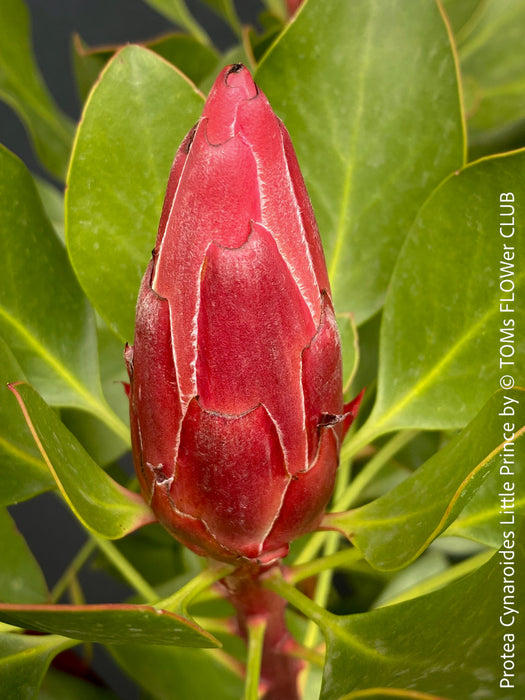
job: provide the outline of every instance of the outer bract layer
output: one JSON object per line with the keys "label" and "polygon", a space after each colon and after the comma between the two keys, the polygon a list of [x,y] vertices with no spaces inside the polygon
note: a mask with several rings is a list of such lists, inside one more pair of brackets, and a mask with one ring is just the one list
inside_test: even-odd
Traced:
{"label": "outer bract layer", "polygon": [[198,553],[227,561],[245,558],[267,564],[287,554],[289,541],[316,527],[332,493],[341,439],[357,408],[357,401],[345,411],[342,396],[341,351],[323,253],[315,219],[288,133],[243,65],[237,64],[223,70],[212,89],[199,122],[183,141],[172,167],[153,257],[145,274],[138,299],[134,347],[125,351],[131,383],[130,406],[134,459],[143,492],[161,522],[182,542]]}

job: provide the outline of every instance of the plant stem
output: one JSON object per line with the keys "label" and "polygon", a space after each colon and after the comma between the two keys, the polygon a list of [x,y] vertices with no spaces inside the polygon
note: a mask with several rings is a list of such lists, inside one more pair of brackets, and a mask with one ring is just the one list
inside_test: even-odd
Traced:
{"label": "plant stem", "polygon": [[350,484],[343,494],[336,498],[336,502],[333,508],[333,512],[344,511],[351,507],[355,502],[363,490],[393,456],[416,436],[418,431],[414,430],[400,431],[393,437],[375,454],[361,471]]}
{"label": "plant stem", "polygon": [[362,553],[358,550],[354,548],[347,548],[342,550],[300,565],[295,565],[288,568],[286,574],[286,578],[288,582],[294,585],[305,579],[318,574],[326,570],[339,567],[344,568],[351,568],[352,564],[363,559]]}
{"label": "plant stem", "polygon": [[304,666],[304,662],[290,653],[297,646],[286,626],[285,617],[286,601],[279,595],[262,586],[262,573],[259,567],[247,566],[238,568],[221,582],[227,599],[237,611],[237,633],[249,644],[250,626],[264,620],[266,627],[263,644],[260,668],[262,681],[265,689],[264,700],[298,700],[297,678],[300,671]]}
{"label": "plant stem", "polygon": [[142,576],[119,551],[112,542],[93,534],[91,536],[100,550],[104,553],[107,558],[123,576],[125,579],[138,594],[143,597],[146,602],[155,602],[159,599],[156,592]]}
{"label": "plant stem", "polygon": [[320,532],[316,532],[311,535],[303,548],[294,560],[294,565],[301,565],[309,562],[315,558],[320,550],[321,550],[330,534],[325,531]]}
{"label": "plant stem", "polygon": [[244,692],[244,700],[258,700],[259,690],[259,683],[263,653],[264,639],[267,623],[265,617],[251,619],[247,622],[248,642],[248,651]]}
{"label": "plant stem", "polygon": [[70,583],[87,561],[96,548],[96,542],[92,539],[88,539],[77,553],[51,591],[51,602],[54,603],[58,602]]}
{"label": "plant stem", "polygon": [[213,564],[193,578],[181,588],[173,594],[167,598],[159,601],[155,605],[156,608],[161,608],[173,612],[179,612],[186,616],[187,606],[192,600],[214,583],[222,579],[233,571],[234,567],[229,564]]}
{"label": "plant stem", "polygon": [[324,623],[323,617],[330,614],[308,597],[300,592],[292,585],[287,582],[279,571],[275,570],[262,581],[263,587],[279,595],[287,601],[323,629]]}

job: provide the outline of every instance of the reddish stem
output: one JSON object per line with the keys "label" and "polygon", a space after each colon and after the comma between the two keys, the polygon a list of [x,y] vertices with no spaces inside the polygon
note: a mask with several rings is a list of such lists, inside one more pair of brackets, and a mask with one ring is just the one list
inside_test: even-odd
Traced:
{"label": "reddish stem", "polygon": [[226,596],[235,608],[237,613],[237,632],[246,642],[248,635],[247,629],[251,621],[266,620],[266,626],[261,667],[261,679],[265,691],[264,700],[299,700],[297,685],[298,672],[304,667],[304,662],[286,653],[297,645],[286,627],[285,616],[286,601],[274,592],[262,588],[260,578],[265,569],[247,567],[239,569],[222,581]]}

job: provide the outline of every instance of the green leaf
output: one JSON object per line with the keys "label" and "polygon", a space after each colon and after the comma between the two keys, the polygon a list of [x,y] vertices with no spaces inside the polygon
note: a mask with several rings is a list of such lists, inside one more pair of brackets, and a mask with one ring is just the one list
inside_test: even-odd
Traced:
{"label": "green leaf", "polygon": [[242,27],[236,12],[235,6],[233,0],[203,0],[206,4],[228,23],[235,33],[240,37],[242,34]]}
{"label": "green leaf", "polygon": [[[502,627],[500,617],[504,611],[502,603],[502,576],[500,558],[497,554],[490,562],[474,573],[434,593],[368,613],[343,617],[323,617],[320,621],[327,640],[327,654],[321,700],[348,700],[361,697],[392,697],[379,689],[397,689],[400,697],[426,698],[414,693],[430,693],[441,698],[469,698],[480,697],[495,700],[505,697],[518,699],[516,692],[499,689],[499,680],[503,674],[504,634],[513,634],[515,670],[514,688],[523,688],[525,674],[518,662],[522,645],[518,632],[518,616],[511,627]],[[515,580],[516,590],[521,591],[524,584],[523,552],[516,551]],[[377,688],[376,694],[361,695],[357,692],[344,695],[350,691]]]}
{"label": "green leaf", "polygon": [[35,440],[65,500],[85,527],[103,538],[114,539],[121,537],[147,523],[152,521],[152,513],[140,496],[129,491],[110,478],[89,456],[78,441],[67,429],[54,412],[30,385],[22,383],[11,387],[20,405]]}
{"label": "green leaf", "polygon": [[66,197],[66,239],[71,258],[79,279],[90,299],[114,332],[123,340],[132,341],[136,300],[140,283],[153,247],[171,163],[177,149],[185,134],[197,119],[202,108],[202,97],[187,80],[170,65],[150,51],[130,45],[118,53],[109,63],[87,102],[74,149],[68,179],[68,191]]}
{"label": "green leaf", "polygon": [[322,236],[337,312],[353,312],[358,326],[381,307],[397,254],[417,211],[432,189],[449,173],[463,164],[463,128],[454,56],[446,26],[436,2],[412,2],[409,14],[398,0],[359,0],[327,3],[322,0],[308,0],[263,59],[256,73],[256,79],[290,132],[313,203]]}
{"label": "green leaf", "polygon": [[177,614],[145,605],[110,604],[88,605],[30,605],[0,604],[0,620],[24,628],[61,635],[78,640],[106,644],[128,644],[133,641],[147,644],[170,645],[178,645],[194,647],[210,647],[219,646],[219,642],[210,634],[191,621]]}
{"label": "green leaf", "polygon": [[23,0],[3,0],[0,4],[0,98],[6,102],[15,110],[26,126],[32,138],[37,152],[44,165],[58,178],[64,177],[73,135],[73,126],[70,120],[60,112],[52,100],[39,73],[32,51],[28,12]]}
{"label": "green leaf", "polygon": [[[123,356],[124,345],[97,315],[97,329],[100,375],[104,395],[111,407],[123,422],[127,422],[129,418],[129,402],[123,385],[129,381]],[[64,423],[79,440],[97,464],[106,465],[122,457],[129,449],[129,438],[125,440],[118,437],[101,421],[91,414],[71,409],[61,411],[61,418]]]}
{"label": "green leaf", "polygon": [[0,569],[0,600],[9,603],[16,603],[27,602],[36,603],[45,602],[48,596],[47,587],[42,571],[33,556],[24,539],[17,529],[6,508],[0,508],[0,541],[2,545],[2,565]]}
{"label": "green leaf", "polygon": [[147,43],[146,47],[164,58],[180,70],[196,84],[200,83],[213,69],[219,58],[217,51],[210,46],[204,45],[192,36],[175,34]]}
{"label": "green leaf", "polygon": [[459,41],[468,30],[470,24],[475,22],[476,16],[487,0],[442,0],[443,7],[450,22],[453,31],[457,41]]}
{"label": "green leaf", "polygon": [[120,666],[142,687],[148,691],[155,700],[186,700],[190,698],[214,698],[214,700],[237,700],[242,697],[243,684],[238,671],[220,651],[195,651],[190,649],[146,646],[142,645],[121,645],[110,649],[111,653]]}
{"label": "green leaf", "polygon": [[525,45],[523,41],[523,28],[525,24],[525,5],[522,0],[487,0],[477,14],[475,26],[459,47],[459,57],[470,99],[467,104],[469,135],[469,146],[474,146],[477,155],[491,152],[491,142],[493,138],[501,138],[501,132],[511,129],[512,125],[525,118],[525,74],[523,70],[525,59]]}
{"label": "green leaf", "polygon": [[38,696],[38,700],[77,700],[118,700],[118,697],[112,692],[103,688],[99,685],[66,673],[50,668],[44,679]]}
{"label": "green leaf", "polygon": [[[525,327],[525,304],[511,304],[512,312],[500,312],[500,306],[509,295],[500,290],[500,280],[507,280],[502,287],[513,285],[516,300],[525,296],[525,268],[515,264],[525,250],[522,238],[500,236],[500,226],[511,221],[509,207],[500,207],[500,193],[507,193],[520,182],[525,164],[525,150],[511,155],[479,161],[447,179],[436,191],[422,209],[401,252],[391,283],[385,308],[381,336],[378,396],[372,414],[361,435],[362,441],[391,430],[403,428],[449,429],[462,427],[473,417],[499,384],[501,375],[508,374],[504,367],[499,367],[499,341],[509,330],[515,353],[511,360],[517,364],[507,367],[519,385],[525,381],[522,369],[525,352],[525,336],[514,336],[513,326],[501,331],[505,323]],[[522,215],[519,204],[514,202],[516,222]],[[501,226],[504,232],[512,232],[512,226]],[[515,257],[514,261],[504,260],[504,254]],[[505,245],[513,247],[505,252]]]}
{"label": "green leaf", "polygon": [[[500,463],[499,468],[495,469],[490,473],[456,520],[450,526],[444,534],[448,535],[468,538],[497,549],[501,545],[504,531],[513,526],[517,518],[525,512],[525,494],[522,489],[518,488],[513,498],[506,501],[513,506],[512,511],[506,514],[502,507],[502,500],[500,494],[504,483],[517,485],[522,484],[525,477],[525,441],[522,436],[513,443],[514,449],[509,446],[503,456],[505,463]],[[509,423],[514,425],[518,429],[517,420],[510,418]],[[500,427],[507,419],[500,418]],[[520,405],[520,411],[517,416],[524,411]]]}
{"label": "green leaf", "polygon": [[0,506],[13,504],[27,499],[39,493],[53,488],[55,484],[36,446],[25,421],[17,408],[15,399],[7,386],[8,382],[19,381],[25,378],[20,367],[4,341],[0,337]]}
{"label": "green leaf", "polygon": [[65,244],[64,215],[64,198],[63,193],[54,186],[42,178],[34,175],[35,184],[47,217],[51,223],[59,239]]}
{"label": "green leaf", "polygon": [[145,0],[145,2],[171,21],[183,28],[200,41],[205,44],[209,43],[209,38],[187,9],[184,0]]}
{"label": "green leaf", "polygon": [[338,326],[341,338],[343,366],[343,386],[345,394],[350,389],[359,364],[359,345],[357,331],[352,314],[347,313],[337,315]]}
{"label": "green leaf", "polygon": [[75,645],[71,640],[56,636],[28,636],[15,633],[0,633],[0,685],[3,697],[7,700],[34,700],[37,696],[39,687],[51,661],[60,652]]}
{"label": "green leaf", "polygon": [[[193,37],[183,34],[172,34],[143,43],[145,47],[153,51],[164,58],[179,69],[196,84],[200,83],[216,66],[219,56],[213,47],[203,44]],[[122,46],[117,45],[110,47],[87,47],[79,36],[74,35],[74,67],[82,101],[86,99],[94,83],[106,64]]]}
{"label": "green leaf", "polygon": [[[525,431],[525,390],[515,389],[507,392],[499,391],[490,399],[476,418],[458,435],[432,457],[411,476],[385,495],[367,505],[347,513],[327,515],[326,522],[344,532],[363,553],[371,565],[381,570],[395,570],[407,565],[423,552],[428,546],[456,517],[492,470],[499,472],[504,448],[503,425],[508,419],[516,422],[514,452]],[[516,414],[511,418],[498,416],[506,405],[512,407]],[[492,503],[499,501],[497,489],[492,495]]]}
{"label": "green leaf", "polygon": [[23,164],[4,148],[0,146],[0,200],[10,204],[0,209],[0,331],[28,378],[52,405],[76,407],[96,414],[124,439],[128,439],[128,429],[113,413],[103,398],[99,380],[95,326],[92,312],[76,280],[63,247],[46,217],[32,178]]}

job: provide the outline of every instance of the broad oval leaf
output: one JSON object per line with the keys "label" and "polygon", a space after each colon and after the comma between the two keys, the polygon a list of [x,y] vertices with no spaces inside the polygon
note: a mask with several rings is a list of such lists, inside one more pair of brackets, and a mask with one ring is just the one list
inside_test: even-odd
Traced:
{"label": "broad oval leaf", "polygon": [[[511,455],[508,449],[504,453],[506,441],[503,436],[503,425],[508,419],[497,416],[508,405],[516,412],[512,419],[516,426],[512,454],[516,452],[518,441],[523,442],[525,431],[525,390],[514,389],[508,392],[500,391],[491,398],[472,422],[440,451],[432,457],[411,476],[385,495],[367,505],[347,513],[334,513],[325,517],[325,523],[339,529],[351,538],[372,565],[381,570],[394,570],[405,566],[416,558],[455,518],[487,477],[494,471],[499,473],[503,454]],[[498,490],[492,494],[493,503],[498,500]]]}
{"label": "broad oval leaf", "polygon": [[93,313],[73,273],[64,248],[58,239],[45,214],[31,175],[20,160],[0,146],[0,200],[10,204],[0,209],[0,333],[9,346],[28,378],[52,405],[76,407],[93,413],[102,419],[124,439],[128,439],[128,431],[124,423],[115,416],[103,398],[98,372],[97,343]]}
{"label": "broad oval leaf", "polygon": [[[518,202],[500,202],[500,193],[512,192],[521,180],[525,165],[525,150],[512,154],[482,160],[453,175],[441,185],[421,210],[398,260],[385,306],[381,333],[378,393],[373,411],[363,430],[362,439],[400,428],[451,429],[460,428],[470,420],[499,385],[500,376],[513,374],[516,385],[524,384],[525,336],[514,330],[525,327],[525,304],[511,301],[525,298],[525,267],[516,263],[525,253],[524,239],[513,225],[525,215]],[[511,346],[513,365],[499,367],[499,344]],[[500,229],[507,235],[515,230],[513,237],[501,237]],[[509,307],[510,311],[500,311],[500,305]]]}
{"label": "broad oval leaf", "polygon": [[[381,698],[380,687],[386,690],[385,696],[426,700],[425,692],[431,696],[428,700],[482,697],[491,700],[507,697],[517,700],[525,682],[525,672],[519,664],[521,645],[519,638],[519,620],[517,614],[513,625],[503,628],[499,619],[504,612],[502,601],[502,572],[497,553],[487,564],[472,574],[436,592],[402,603],[363,614],[342,617],[324,616],[320,621],[326,636],[327,654],[321,700],[338,700],[367,697],[351,690],[370,689],[368,697]],[[513,643],[515,665],[514,690],[501,691],[499,680],[503,674],[504,633],[512,633],[517,644]],[[515,566],[515,580],[516,591],[522,590],[525,580],[523,566]],[[517,552],[516,556],[523,557],[523,552]],[[392,694],[395,688],[399,695]]]}
{"label": "broad oval leaf", "polygon": [[39,493],[53,488],[55,484],[37,448],[27,425],[16,405],[15,399],[8,388],[7,383],[25,379],[23,372],[4,341],[0,337],[0,506],[13,504],[27,499]]}
{"label": "broad oval leaf", "polygon": [[32,387],[27,384],[22,383],[10,386],[19,403],[37,445],[64,498],[84,526],[98,535],[108,539],[115,539],[121,537],[154,519],[153,514],[140,496],[129,491],[117,483],[94,462],[78,441],[68,430],[60,420],[55,411],[49,407]]}
{"label": "broad oval leaf", "polygon": [[78,640],[106,644],[128,644],[134,641],[147,644],[176,645],[195,647],[215,647],[221,645],[214,637],[192,621],[174,613],[144,605],[112,604],[86,605],[21,605],[0,603],[0,620],[24,628],[60,635]]}
{"label": "broad oval leaf", "polygon": [[0,4],[0,98],[9,104],[18,114],[28,129],[42,163],[58,178],[64,178],[74,130],[71,121],[61,113],[51,98],[40,75],[32,50],[28,11],[23,0],[3,0]]}
{"label": "broad oval leaf", "polygon": [[114,332],[124,341],[131,341],[133,337],[135,308],[139,285],[154,243],[171,163],[182,138],[197,119],[202,108],[202,97],[188,80],[167,62],[148,50],[135,46],[128,46],[115,55],[107,66],[87,101],[75,143],[69,172],[66,199],[66,237],[68,249],[79,280],[91,301]]}
{"label": "broad oval leaf", "polygon": [[75,645],[77,642],[57,636],[29,636],[16,633],[0,633],[0,685],[4,699],[33,700],[37,697],[39,687],[52,659],[60,652]]}
{"label": "broad oval leaf", "polygon": [[410,11],[396,0],[354,0],[350,2],[325,2],[321,0],[307,0],[261,62],[255,77],[290,132],[320,226],[337,312],[354,312],[358,326],[381,307],[397,255],[420,206],[436,185],[464,162],[463,129],[455,61],[448,33],[437,2],[410,2]]}
{"label": "broad oval leaf", "polygon": [[25,541],[23,537],[17,529],[6,508],[0,508],[0,541],[2,545],[2,565],[0,569],[0,601],[12,603],[28,602],[35,603],[45,602],[48,597],[47,586],[42,572]]}

